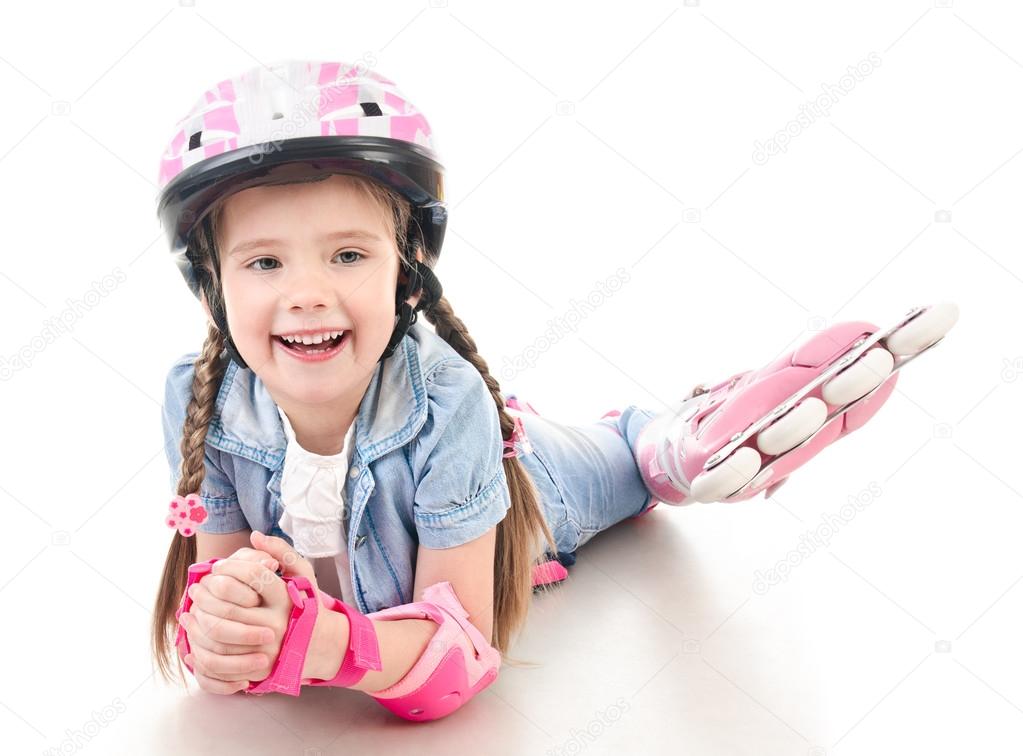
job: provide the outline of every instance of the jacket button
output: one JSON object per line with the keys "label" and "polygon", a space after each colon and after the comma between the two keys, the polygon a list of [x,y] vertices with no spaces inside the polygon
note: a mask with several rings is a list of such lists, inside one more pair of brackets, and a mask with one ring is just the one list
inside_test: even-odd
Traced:
{"label": "jacket button", "polygon": [[357,466],[353,466],[349,472],[349,476],[353,479],[357,477],[359,473],[359,469]]}
{"label": "jacket button", "polygon": [[356,537],[355,544],[356,549],[360,548],[366,540],[366,534],[361,534]]}

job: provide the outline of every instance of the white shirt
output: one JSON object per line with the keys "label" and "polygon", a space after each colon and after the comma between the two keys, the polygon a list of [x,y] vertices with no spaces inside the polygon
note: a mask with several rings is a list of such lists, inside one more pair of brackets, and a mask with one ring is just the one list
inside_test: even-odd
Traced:
{"label": "white shirt", "polygon": [[355,607],[348,562],[344,513],[346,504],[345,482],[353,450],[354,421],[346,435],[342,450],[334,455],[325,456],[312,453],[299,445],[290,422],[282,409],[277,406],[288,441],[281,480],[282,514],[278,525],[292,540],[295,550],[312,563],[319,588]]}

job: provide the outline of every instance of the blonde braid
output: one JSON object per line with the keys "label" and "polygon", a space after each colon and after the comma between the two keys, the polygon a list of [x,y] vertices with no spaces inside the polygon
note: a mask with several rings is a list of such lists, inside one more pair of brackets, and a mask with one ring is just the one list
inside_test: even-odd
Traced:
{"label": "blonde braid", "polygon": [[[205,473],[205,440],[226,366],[223,356],[224,342],[221,332],[210,323],[202,351],[195,361],[191,398],[188,405],[182,433],[180,450],[182,461],[176,492],[181,496],[200,491]],[[170,680],[170,663],[177,626],[175,614],[186,585],[188,567],[195,562],[197,554],[194,537],[186,537],[175,531],[167,553],[154,608],[151,638],[151,646],[160,672],[165,680]],[[184,673],[178,658],[177,669],[184,682]]]}
{"label": "blonde braid", "polygon": [[[513,636],[526,621],[533,592],[532,579],[534,566],[537,562],[536,545],[544,538],[552,554],[557,552],[556,544],[540,506],[538,493],[526,469],[516,456],[502,459],[512,504],[505,518],[498,524],[494,574],[494,645],[508,662],[516,662],[505,655]],[[478,353],[476,344],[462,320],[455,315],[449,302],[443,295],[432,307],[423,313],[438,335],[454,348],[456,352],[478,370],[489,390],[498,410],[502,437],[506,441],[511,438],[515,427],[514,419],[507,413],[499,384],[491,375],[486,361]]]}

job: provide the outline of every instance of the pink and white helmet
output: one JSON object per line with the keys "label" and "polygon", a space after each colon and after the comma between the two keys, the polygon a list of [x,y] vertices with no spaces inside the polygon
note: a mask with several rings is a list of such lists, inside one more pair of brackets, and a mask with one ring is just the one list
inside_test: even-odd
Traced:
{"label": "pink and white helmet", "polygon": [[368,176],[394,189],[411,202],[415,222],[410,224],[412,233],[421,232],[426,257],[432,264],[439,257],[448,215],[443,199],[443,168],[434,151],[429,123],[390,80],[358,63],[286,61],[266,67],[260,66],[210,87],[178,125],[160,161],[158,214],[170,242],[172,255],[194,295],[199,296],[200,286],[188,250],[189,234],[216,202],[239,190],[271,181],[330,173],[353,173]]}

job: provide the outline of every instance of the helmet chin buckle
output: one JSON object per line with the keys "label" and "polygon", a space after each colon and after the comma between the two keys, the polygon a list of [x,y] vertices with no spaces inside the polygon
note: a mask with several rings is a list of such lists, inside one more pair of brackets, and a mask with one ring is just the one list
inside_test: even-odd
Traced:
{"label": "helmet chin buckle", "polygon": [[[442,286],[430,267],[415,259],[411,264],[402,263],[402,269],[407,278],[405,285],[399,287],[396,296],[396,324],[390,340],[379,361],[381,361],[391,356],[409,328],[417,321],[419,311],[429,312],[443,294]],[[414,293],[421,289],[422,293],[414,309],[407,301]]]}

